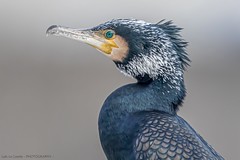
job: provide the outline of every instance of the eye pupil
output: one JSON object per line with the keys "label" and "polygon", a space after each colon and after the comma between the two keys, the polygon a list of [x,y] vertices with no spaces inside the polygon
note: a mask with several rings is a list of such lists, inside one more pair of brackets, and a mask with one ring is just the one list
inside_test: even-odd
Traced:
{"label": "eye pupil", "polygon": [[114,35],[115,34],[114,31],[110,30],[105,33],[106,38],[112,38]]}

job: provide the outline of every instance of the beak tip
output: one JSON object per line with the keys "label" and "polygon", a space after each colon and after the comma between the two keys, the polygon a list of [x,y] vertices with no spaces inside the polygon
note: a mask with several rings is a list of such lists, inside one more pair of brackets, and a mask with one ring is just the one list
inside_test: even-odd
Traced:
{"label": "beak tip", "polygon": [[52,35],[56,33],[57,32],[57,28],[59,28],[59,26],[57,25],[53,25],[49,27],[46,32],[46,36]]}

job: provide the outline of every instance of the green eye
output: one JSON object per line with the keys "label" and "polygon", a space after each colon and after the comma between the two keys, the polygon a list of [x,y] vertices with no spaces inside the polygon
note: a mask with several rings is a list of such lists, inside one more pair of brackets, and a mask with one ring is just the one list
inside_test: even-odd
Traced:
{"label": "green eye", "polygon": [[108,39],[110,39],[114,37],[115,36],[115,32],[113,30],[109,30],[105,32],[105,37]]}

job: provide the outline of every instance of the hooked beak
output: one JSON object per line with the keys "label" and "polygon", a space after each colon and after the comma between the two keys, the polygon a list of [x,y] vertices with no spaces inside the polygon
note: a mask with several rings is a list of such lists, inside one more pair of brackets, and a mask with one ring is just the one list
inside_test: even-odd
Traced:
{"label": "hooked beak", "polygon": [[109,40],[107,39],[98,32],[90,30],[90,29],[83,30],[75,29],[70,28],[57,25],[53,25],[49,27],[46,32],[47,36],[50,35],[61,36],[76,40],[86,43],[103,52],[107,54],[111,54],[112,50],[112,48],[118,48],[117,44],[113,41],[115,40]]}

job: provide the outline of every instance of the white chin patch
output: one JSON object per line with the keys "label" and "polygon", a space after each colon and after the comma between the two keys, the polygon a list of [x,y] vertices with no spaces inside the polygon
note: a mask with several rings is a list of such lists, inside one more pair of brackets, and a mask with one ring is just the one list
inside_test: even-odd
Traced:
{"label": "white chin patch", "polygon": [[183,71],[180,67],[175,67],[177,61],[175,57],[168,58],[168,56],[165,57],[165,56],[152,53],[153,54],[145,55],[141,54],[137,57],[134,58],[125,65],[118,65],[118,69],[125,75],[134,78],[132,77],[142,76],[146,74],[151,78],[153,79],[157,79],[158,77],[162,77],[165,81],[170,80],[171,84],[175,86],[178,86],[181,78],[183,77]]}

